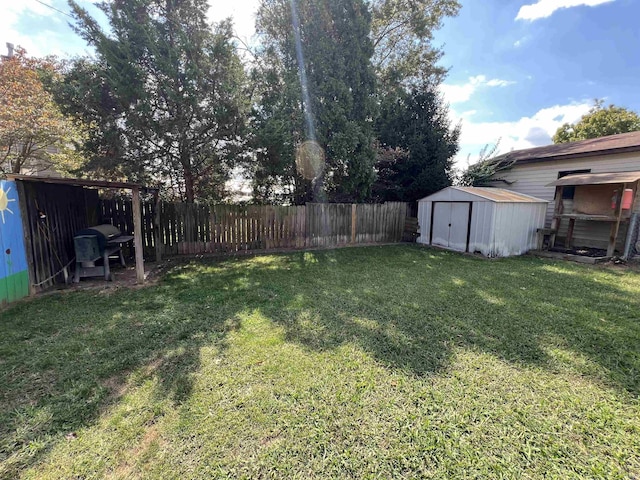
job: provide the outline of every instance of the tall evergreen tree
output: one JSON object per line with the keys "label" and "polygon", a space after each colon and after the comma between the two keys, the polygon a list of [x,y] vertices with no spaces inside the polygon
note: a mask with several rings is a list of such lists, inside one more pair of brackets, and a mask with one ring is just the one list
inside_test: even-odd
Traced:
{"label": "tall evergreen tree", "polygon": [[97,58],[95,62],[80,61],[68,77],[69,82],[60,94],[78,117],[91,120],[94,131],[86,148],[92,150],[101,166],[133,179],[162,182],[179,196],[191,202],[197,197],[219,194],[228,175],[243,126],[243,110],[247,103],[242,91],[244,71],[232,41],[231,23],[223,22],[212,28],[206,20],[207,0],[116,0],[99,4],[110,24],[110,32],[103,31],[98,22],[74,1],[70,0],[77,31],[96,50]]}
{"label": "tall evergreen tree", "polygon": [[378,81],[381,114],[375,132],[378,139],[377,181],[374,187],[374,198],[378,200],[414,200],[450,184],[452,179],[451,162],[458,148],[459,126],[452,127],[448,119],[448,107],[436,93],[448,70],[438,63],[442,56],[442,51],[432,45],[434,31],[440,27],[444,18],[458,14],[460,3],[456,0],[370,0],[370,7],[373,19],[371,36],[375,47],[373,61]]}
{"label": "tall evergreen tree", "polygon": [[376,125],[379,140],[377,169],[378,178],[374,186],[374,199],[381,201],[415,201],[451,184],[453,179],[453,158],[457,152],[460,126],[452,126],[448,114],[448,109],[440,95],[433,87],[426,85],[417,85],[407,90],[401,88],[395,89],[395,95],[389,95],[382,99],[380,116]]}
{"label": "tall evergreen tree", "polygon": [[[268,202],[283,196],[288,200],[299,203],[317,198],[321,190],[329,201],[355,201],[367,198],[374,178],[373,125],[376,109],[375,98],[375,77],[371,63],[373,48],[370,38],[370,15],[364,0],[293,0],[263,0],[258,15],[257,28],[263,38],[258,67],[253,77],[262,79],[254,121],[254,144],[258,152],[254,167],[257,196]],[[315,191],[304,166],[305,156],[299,148],[308,140],[316,141],[323,153],[324,164],[322,169],[310,169],[319,176],[314,179]]]}

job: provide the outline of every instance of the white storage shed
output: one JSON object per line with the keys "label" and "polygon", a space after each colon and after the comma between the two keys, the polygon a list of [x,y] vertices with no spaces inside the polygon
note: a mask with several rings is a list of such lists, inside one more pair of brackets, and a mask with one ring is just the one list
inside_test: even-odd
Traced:
{"label": "white storage shed", "polygon": [[530,250],[537,248],[538,240],[537,228],[544,228],[548,201],[500,188],[454,187],[446,188],[420,200],[418,205],[419,243],[438,246],[461,252],[480,253],[488,257],[503,257],[523,254]]}

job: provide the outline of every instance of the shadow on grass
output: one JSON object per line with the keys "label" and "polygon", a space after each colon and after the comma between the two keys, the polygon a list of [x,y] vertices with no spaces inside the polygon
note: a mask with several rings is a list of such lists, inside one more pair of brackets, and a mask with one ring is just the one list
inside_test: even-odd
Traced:
{"label": "shadow on grass", "polygon": [[[285,328],[286,339],[314,350],[332,349],[349,342],[356,343],[383,364],[418,375],[431,374],[449,366],[454,346],[461,346],[492,354],[509,362],[555,370],[557,351],[566,351],[587,359],[599,368],[580,372],[636,396],[640,393],[640,276],[629,271],[588,267],[562,262],[558,263],[526,257],[493,261],[417,247],[397,246],[296,254],[263,258],[250,262],[224,262],[213,269],[201,264],[195,282],[241,296],[244,306],[260,310],[264,316]],[[172,281],[177,285],[190,282],[174,271]]]}
{"label": "shadow on grass", "polygon": [[169,399],[176,407],[189,397],[192,387],[191,374],[199,368],[200,347],[204,344],[215,345],[222,351],[226,348],[226,334],[237,327],[236,317],[219,314],[225,309],[210,313],[197,302],[191,301],[189,292],[174,291],[169,285],[153,288],[104,294],[89,292],[54,295],[28,302],[4,312],[0,325],[0,478],[17,478],[20,471],[34,464],[57,443],[73,436],[74,432],[94,423],[104,410],[117,403],[126,392],[131,375],[135,372],[141,381],[152,376],[157,379],[156,398]]}
{"label": "shadow on grass", "polygon": [[636,274],[592,269],[580,266],[525,258],[490,261],[411,246],[392,246],[300,253],[185,265],[174,268],[160,286],[105,295],[89,292],[52,296],[26,303],[3,313],[0,329],[0,476],[11,478],[40,459],[57,442],[64,441],[66,435],[96,422],[101,412],[118,401],[132,372],[140,370],[158,378],[156,396],[179,405],[191,395],[191,374],[199,369],[200,348],[206,345],[225,352],[229,332],[239,328],[243,312],[257,311],[285,330],[285,339],[313,351],[331,350],[348,343],[356,344],[384,365],[418,376],[431,375],[449,367],[457,346],[487,352],[512,363],[554,370],[553,349],[562,349],[585,357],[599,367],[582,373],[636,396],[639,391],[640,358],[638,351],[640,328],[638,321],[640,282]]}

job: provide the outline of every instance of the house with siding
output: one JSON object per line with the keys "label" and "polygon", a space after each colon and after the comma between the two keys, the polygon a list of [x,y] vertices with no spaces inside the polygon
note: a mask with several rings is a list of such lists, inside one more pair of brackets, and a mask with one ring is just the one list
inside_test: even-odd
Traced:
{"label": "house with siding", "polygon": [[[503,188],[549,201],[545,220],[547,229],[551,227],[557,202],[555,201],[556,186],[550,185],[564,176],[627,172],[640,172],[640,131],[569,143],[552,145],[510,152],[499,156],[492,160],[496,167],[496,172],[484,185]],[[565,211],[579,210],[586,204],[590,208],[611,209],[611,197],[616,195],[615,185],[591,185],[590,190],[580,189],[580,198],[576,197],[576,187],[566,186],[562,189],[562,201]],[[573,220],[572,242],[574,246],[601,248],[607,248],[611,232],[611,221],[593,221],[585,215]],[[622,251],[626,237],[631,215],[640,212],[637,185],[634,185],[634,199],[632,208],[627,212],[617,234],[616,249]],[[561,242],[567,237],[569,222],[561,222],[556,235]]]}

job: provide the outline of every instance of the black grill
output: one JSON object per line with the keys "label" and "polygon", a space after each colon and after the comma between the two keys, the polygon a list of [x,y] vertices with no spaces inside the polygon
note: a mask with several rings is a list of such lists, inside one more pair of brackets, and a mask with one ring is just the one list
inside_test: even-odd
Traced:
{"label": "black grill", "polygon": [[[123,267],[126,266],[121,249],[121,245],[132,240],[133,236],[129,235],[125,235],[117,228],[110,224],[104,224],[90,227],[79,231],[74,235],[74,243],[76,258],[76,267],[74,281],[77,282],[83,277],[104,276],[105,280],[110,281],[112,277],[109,266],[109,257],[114,256],[118,257]],[[98,261],[102,261],[102,265],[95,265]]]}

